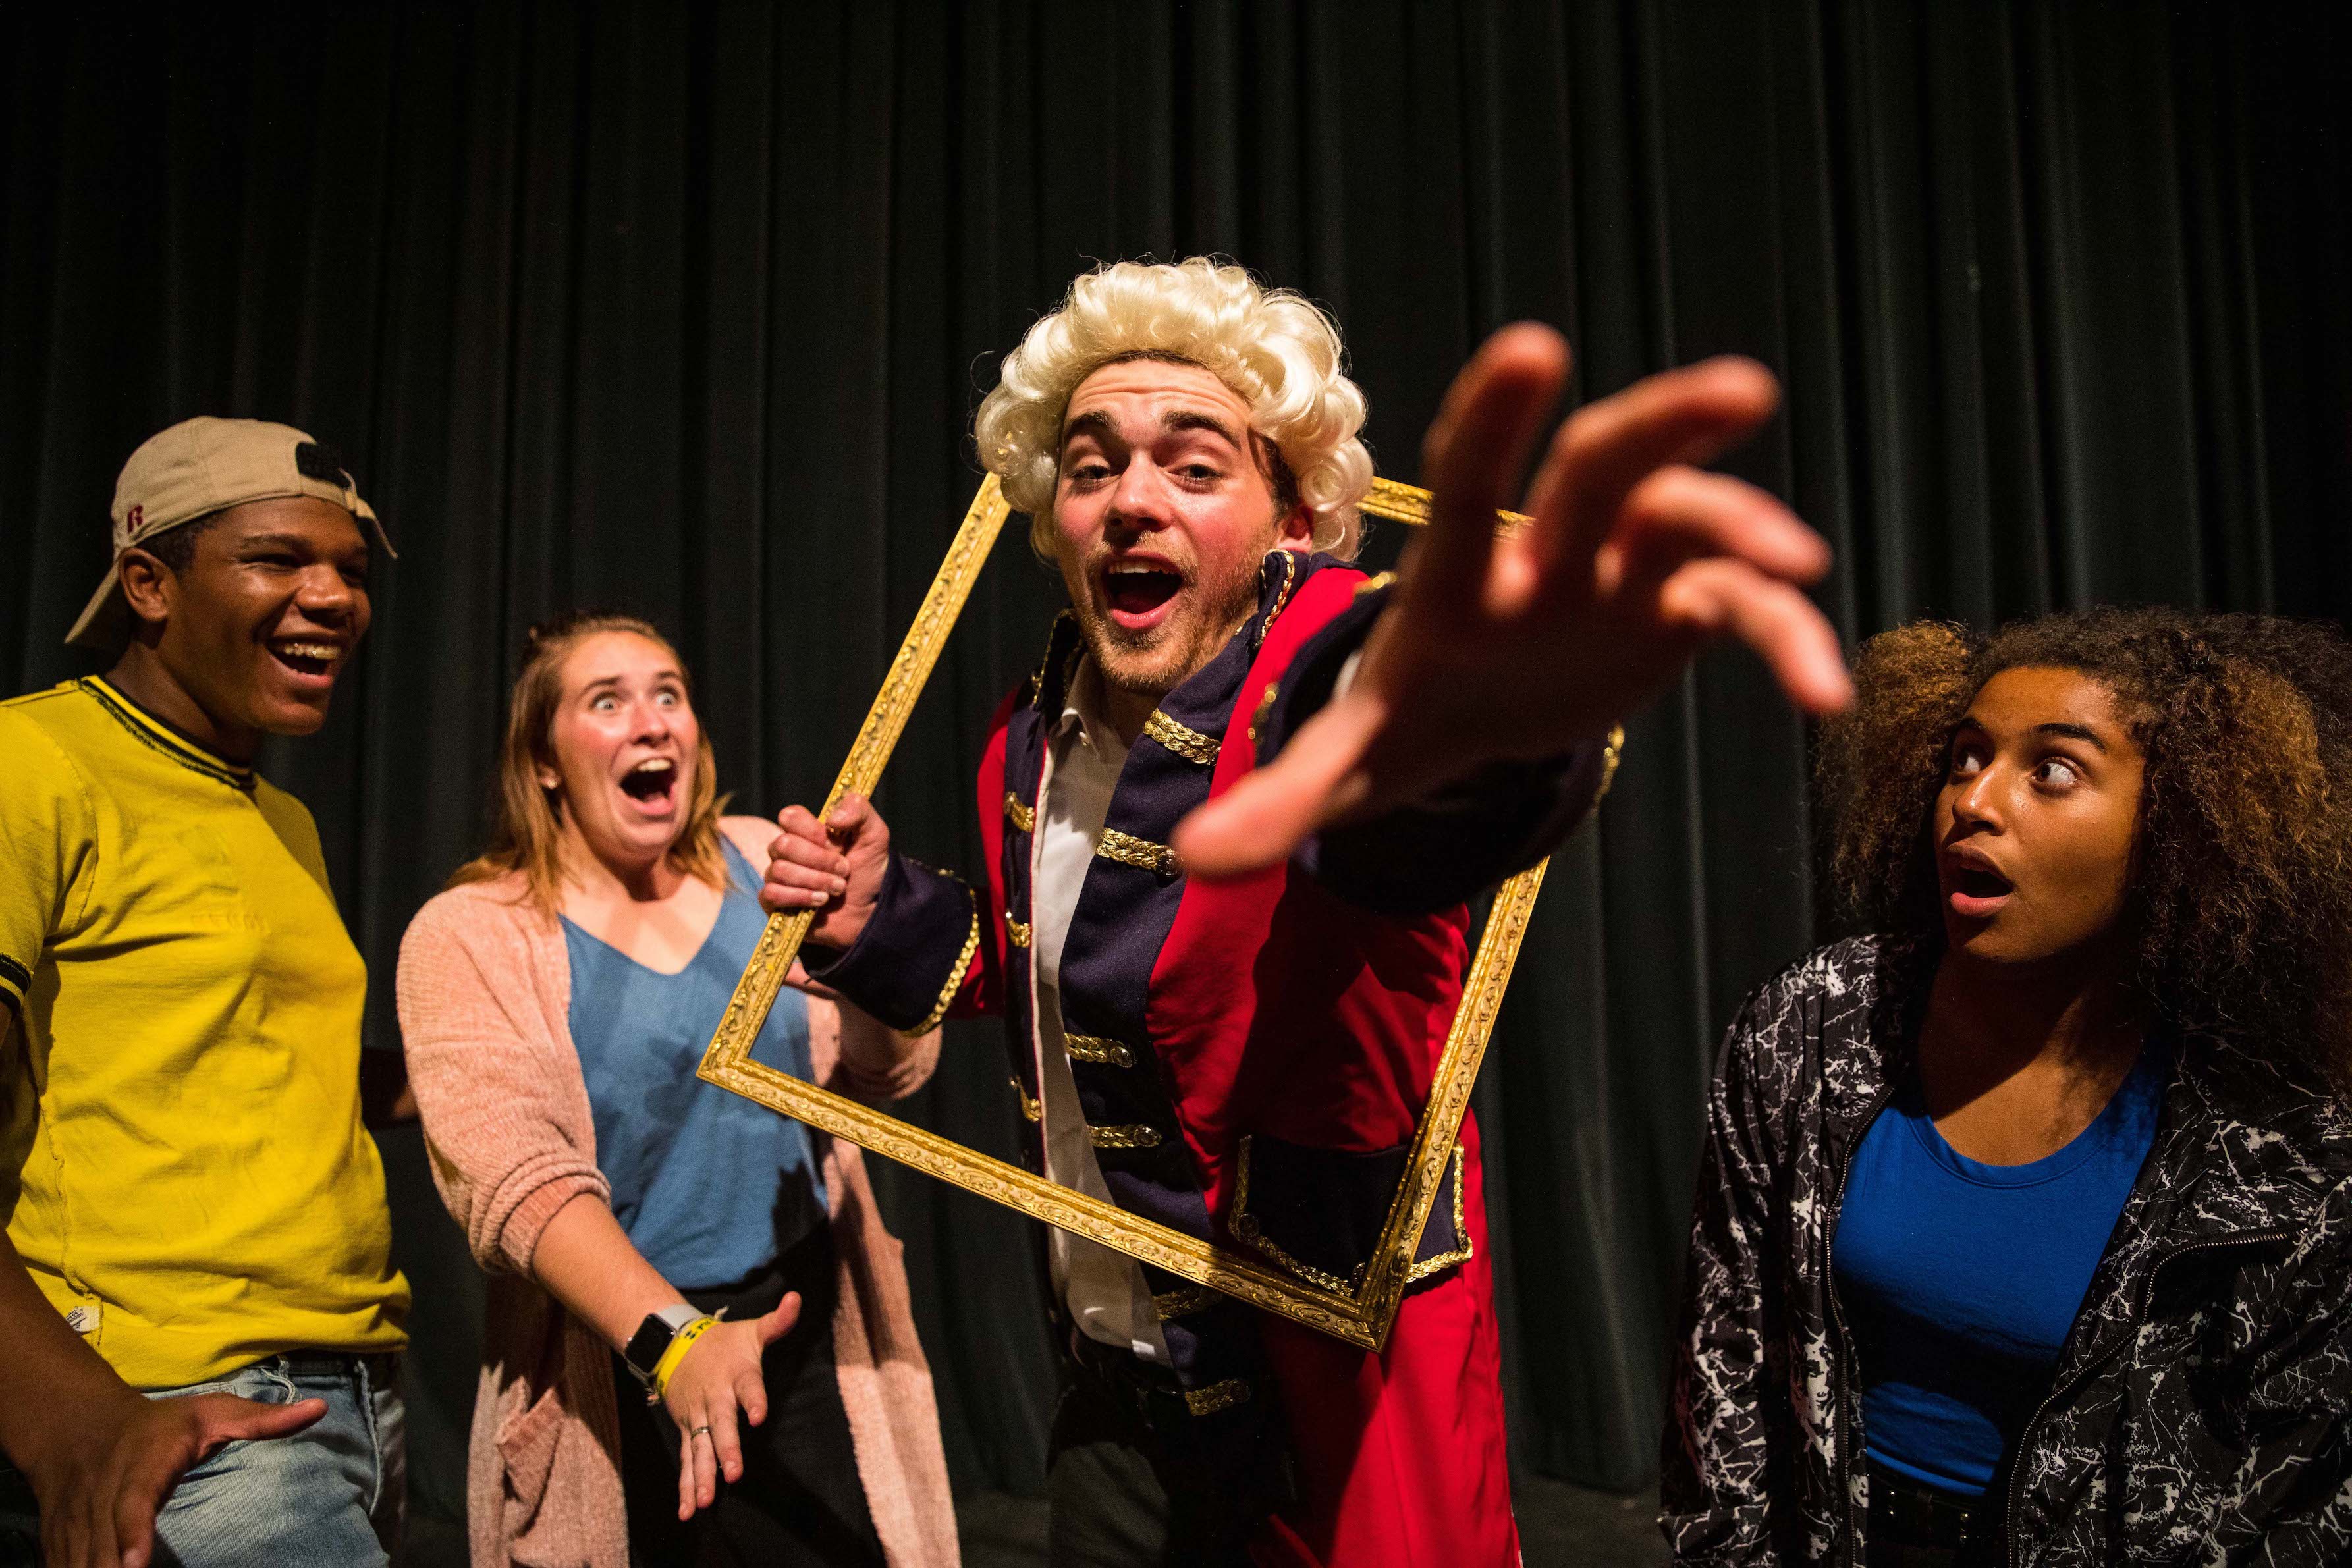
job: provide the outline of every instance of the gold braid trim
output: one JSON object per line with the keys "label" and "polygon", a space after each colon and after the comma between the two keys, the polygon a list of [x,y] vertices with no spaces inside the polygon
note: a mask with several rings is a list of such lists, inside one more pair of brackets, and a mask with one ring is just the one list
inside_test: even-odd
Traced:
{"label": "gold braid trim", "polygon": [[973,897],[971,922],[962,947],[931,1012],[909,1034],[919,1037],[929,1033],[940,1026],[961,987],[978,950],[981,928],[977,900]]}
{"label": "gold braid trim", "polygon": [[1042,1122],[1042,1104],[1036,1100],[1032,1098],[1017,1076],[1012,1076],[1009,1081],[1015,1089],[1024,1118],[1033,1124]]}
{"label": "gold braid trim", "polygon": [[1473,1241],[1466,1229],[1465,1215],[1464,1178],[1465,1148],[1457,1140],[1454,1151],[1454,1176],[1452,1203],[1452,1218],[1455,1240],[1454,1248],[1413,1265],[1407,1273],[1406,1282],[1410,1284],[1471,1259],[1474,1252]]}
{"label": "gold braid trim", "polygon": [[1256,636],[1256,643],[1262,646],[1264,639],[1285,607],[1296,580],[1298,555],[1296,551],[1286,550],[1281,552],[1284,559],[1284,580],[1273,604],[1260,623]]}
{"label": "gold braid trim", "polygon": [[1248,1382],[1239,1379],[1227,1379],[1201,1388],[1184,1391],[1184,1399],[1190,1413],[1197,1417],[1209,1416],[1248,1402],[1253,1395]]}
{"label": "gold braid trim", "polygon": [[1031,925],[1013,919],[1008,915],[1005,922],[1008,939],[1012,946],[1021,948],[1029,948],[1032,943],[1033,928]]}
{"label": "gold braid trim", "polygon": [[1126,1045],[1105,1038],[1071,1033],[1064,1036],[1068,1055],[1078,1061],[1125,1068],[1134,1066],[1134,1055]]}
{"label": "gold braid trim", "polygon": [[1192,729],[1173,719],[1162,711],[1155,709],[1148,718],[1142,733],[1173,754],[1202,766],[1214,766],[1222,745],[1217,739]]}
{"label": "gold braid trim", "polygon": [[1352,1297],[1360,1292],[1366,1267],[1360,1263],[1347,1281],[1294,1258],[1262,1232],[1255,1217],[1247,1213],[1251,1135],[1244,1134],[1239,1143],[1234,1198],[1229,1227],[1234,1235],[1297,1275],[1328,1291]]}
{"label": "gold braid trim", "polygon": [[1095,1148],[1123,1149],[1150,1148],[1157,1146],[1163,1139],[1159,1130],[1147,1124],[1120,1124],[1088,1128],[1087,1134],[1090,1143]]}
{"label": "gold braid trim", "polygon": [[1149,871],[1162,876],[1175,876],[1181,870],[1176,855],[1169,847],[1115,830],[1106,829],[1095,851],[1096,856]]}
{"label": "gold braid trim", "polygon": [[1222,1293],[1204,1286],[1187,1286],[1152,1296],[1152,1303],[1157,1316],[1163,1321],[1178,1318],[1201,1311],[1213,1304]]}
{"label": "gold braid trim", "polygon": [[1025,832],[1034,831],[1035,817],[1034,809],[1021,801],[1015,793],[1008,791],[1004,799],[1004,814],[1009,823],[1018,831]]}

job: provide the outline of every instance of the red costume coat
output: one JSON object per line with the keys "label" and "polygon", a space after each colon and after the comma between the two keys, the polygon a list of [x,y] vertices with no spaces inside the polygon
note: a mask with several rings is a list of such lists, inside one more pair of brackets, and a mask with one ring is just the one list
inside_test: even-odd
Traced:
{"label": "red costume coat", "polygon": [[[1318,1284],[1348,1280],[1372,1252],[1462,990],[1470,922],[1461,902],[1417,914],[1395,909],[1401,893],[1490,882],[1540,856],[1588,807],[1598,781],[1597,751],[1501,780],[1450,812],[1375,825],[1377,848],[1353,859],[1391,877],[1348,890],[1343,847],[1328,841],[1286,865],[1223,883],[1191,882],[1164,850],[1178,820],[1245,774],[1329,689],[1338,666],[1381,606],[1360,571],[1280,551],[1265,559],[1259,612],[1213,662],[1168,695],[1129,754],[1065,944],[1060,993],[1074,1074],[1108,1186],[1121,1207],[1224,1246],[1250,1249]],[[1184,1402],[1214,1445],[1262,1469],[1286,1454],[1297,1495],[1265,1521],[1251,1545],[1260,1563],[1355,1568],[1503,1568],[1517,1562],[1476,1127],[1465,1120],[1459,1157],[1433,1209],[1418,1257],[1428,1271],[1404,1297],[1385,1349],[1376,1355],[1146,1266]],[[979,775],[988,893],[894,856],[877,910],[856,946],[810,971],[902,1029],[950,1011],[1007,1014],[1032,1168],[1041,1168],[1034,1010],[1027,952],[1033,836],[1047,742],[1079,650],[1074,622],[1063,618],[1039,673],[998,712]]]}

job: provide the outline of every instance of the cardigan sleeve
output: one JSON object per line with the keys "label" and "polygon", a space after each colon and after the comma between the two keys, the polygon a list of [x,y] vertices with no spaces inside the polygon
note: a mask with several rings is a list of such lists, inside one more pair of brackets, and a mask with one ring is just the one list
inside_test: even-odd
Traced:
{"label": "cardigan sleeve", "polygon": [[562,1010],[535,964],[516,910],[500,905],[483,889],[468,887],[447,892],[427,904],[404,935],[395,987],[402,1037],[436,1186],[482,1267],[529,1274],[539,1237],[560,1207],[583,1192],[609,1202],[609,1185],[595,1164],[593,1126],[576,1054],[555,1022]]}

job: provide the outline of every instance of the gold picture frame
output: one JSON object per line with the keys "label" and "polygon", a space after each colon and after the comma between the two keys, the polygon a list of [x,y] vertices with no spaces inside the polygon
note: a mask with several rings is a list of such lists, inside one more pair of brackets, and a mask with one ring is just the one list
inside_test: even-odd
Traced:
{"label": "gold picture frame", "polygon": [[[752,1060],[749,1052],[813,920],[810,912],[772,915],[698,1070],[701,1078],[853,1144],[1174,1274],[1370,1350],[1381,1349],[1410,1277],[1424,1226],[1450,1161],[1481,1062],[1546,870],[1546,862],[1510,878],[1500,886],[1469,970],[1405,1168],[1371,1260],[1351,1290],[1339,1281],[1318,1284],[1265,1257],[1209,1243],[950,1140]],[[923,601],[825,801],[827,812],[844,793],[872,791],[1010,511],[992,474],[983,480]],[[1429,492],[1377,479],[1360,507],[1368,515],[1414,525],[1430,520]],[[1499,513],[1497,528],[1509,528],[1526,520],[1516,513]],[[1605,767],[1614,768],[1618,738],[1612,735]]]}

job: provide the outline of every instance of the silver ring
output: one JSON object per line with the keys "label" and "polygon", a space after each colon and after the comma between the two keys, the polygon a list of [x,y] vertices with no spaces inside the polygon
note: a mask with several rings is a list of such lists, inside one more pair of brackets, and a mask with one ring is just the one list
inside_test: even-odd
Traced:
{"label": "silver ring", "polygon": [[708,1437],[711,1432],[712,1428],[707,1425],[696,1427],[690,1430],[690,1437]]}

